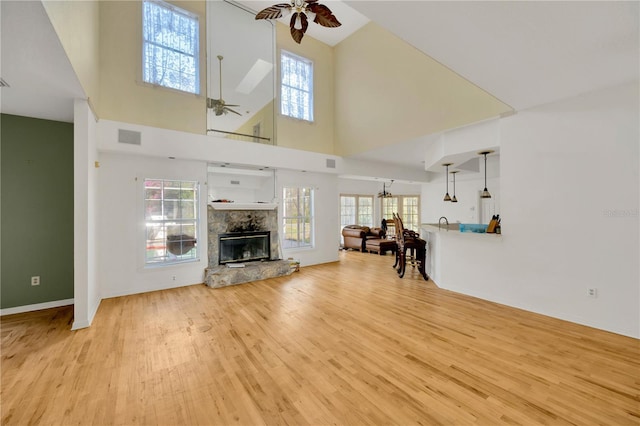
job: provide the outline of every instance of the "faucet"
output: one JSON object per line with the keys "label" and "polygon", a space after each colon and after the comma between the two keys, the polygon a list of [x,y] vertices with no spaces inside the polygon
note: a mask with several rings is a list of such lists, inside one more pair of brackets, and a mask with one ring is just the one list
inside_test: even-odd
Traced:
{"label": "faucet", "polygon": [[443,216],[439,218],[439,221],[438,226],[439,230],[440,230],[442,219],[444,219],[446,223],[446,228],[447,232],[449,229],[448,225],[449,225],[448,219],[445,217]]}

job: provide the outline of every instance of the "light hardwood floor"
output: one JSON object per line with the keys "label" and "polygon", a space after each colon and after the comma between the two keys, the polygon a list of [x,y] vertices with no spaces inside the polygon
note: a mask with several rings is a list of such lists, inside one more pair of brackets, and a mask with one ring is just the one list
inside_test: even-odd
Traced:
{"label": "light hardwood floor", "polygon": [[411,270],[400,280],[391,267],[393,257],[342,251],[340,262],[304,268],[290,276],[214,290],[201,285],[104,300],[90,328],[71,332],[72,308],[63,308],[2,317],[1,420],[6,425],[47,424],[159,424],[246,425],[269,424],[315,425],[344,424],[483,424],[517,424],[640,425],[640,341],[441,290]]}

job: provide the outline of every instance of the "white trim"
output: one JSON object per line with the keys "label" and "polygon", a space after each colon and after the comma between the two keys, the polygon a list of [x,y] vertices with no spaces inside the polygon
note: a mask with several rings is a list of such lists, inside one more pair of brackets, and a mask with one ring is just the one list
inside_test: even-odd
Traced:
{"label": "white trim", "polygon": [[[138,203],[142,217],[141,228],[141,249],[139,252],[141,256],[141,269],[151,269],[186,263],[200,262],[202,255],[201,250],[198,246],[196,253],[196,257],[185,259],[157,261],[159,262],[147,262],[147,224],[151,221],[146,218],[146,181],[162,181],[162,187],[164,188],[164,183],[170,181],[179,181],[182,188],[182,183],[193,183],[195,191],[194,205],[196,214],[195,219],[173,219],[175,221],[182,221],[186,222],[195,221],[195,228],[196,242],[200,231],[201,225],[201,184],[199,179],[173,179],[166,177],[160,178],[140,177],[138,186],[141,192],[141,202]],[[161,223],[171,222],[172,219],[159,219],[154,222]],[[163,206],[165,202],[164,190],[160,200]],[[206,254],[206,246],[204,249]]]}
{"label": "white trim", "polygon": [[0,316],[10,315],[41,310],[59,307],[73,305],[74,303],[74,298],[68,299],[34,304],[15,307],[10,308],[0,309]]}
{"label": "white trim", "polygon": [[146,293],[166,290],[179,288],[183,287],[201,285],[205,284],[201,282],[196,283],[176,284],[175,283],[164,285],[157,286],[157,285],[143,287],[112,292],[108,292],[104,294],[102,300],[120,297]]}
{"label": "white trim", "polygon": [[86,328],[90,327],[91,323],[91,322],[87,320],[79,321],[75,321],[74,319],[71,330],[74,331],[79,329]]}
{"label": "white trim", "polygon": [[213,209],[218,210],[274,210],[277,208],[277,204],[273,203],[236,203],[214,202],[210,202],[209,204]]}
{"label": "white trim", "polygon": [[74,319],[71,330],[77,330],[82,328],[86,328],[90,327],[95,316],[96,315],[102,300],[103,299],[99,298],[98,302],[92,310],[93,311],[89,312],[88,319],[85,321],[75,321]]}

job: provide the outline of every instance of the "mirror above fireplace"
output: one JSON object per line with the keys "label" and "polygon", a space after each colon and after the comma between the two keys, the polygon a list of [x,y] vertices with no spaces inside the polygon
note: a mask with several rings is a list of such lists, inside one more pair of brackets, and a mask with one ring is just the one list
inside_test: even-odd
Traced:
{"label": "mirror above fireplace", "polygon": [[[264,20],[256,21],[254,12],[237,3],[227,0],[221,1],[209,0],[206,5],[207,15],[207,99],[207,133],[219,137],[275,145],[275,56],[276,48],[274,23]],[[220,105],[230,106],[225,108]]]}

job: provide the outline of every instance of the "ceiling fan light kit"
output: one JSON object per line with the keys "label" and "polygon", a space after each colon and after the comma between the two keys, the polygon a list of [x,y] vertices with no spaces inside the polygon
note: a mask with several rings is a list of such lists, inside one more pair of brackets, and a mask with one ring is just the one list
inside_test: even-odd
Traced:
{"label": "ceiling fan light kit", "polygon": [[278,19],[293,13],[289,25],[292,38],[296,43],[300,44],[302,39],[308,28],[308,23],[310,19],[315,23],[325,27],[335,28],[341,26],[341,24],[328,7],[318,3],[318,0],[292,0],[288,3],[280,3],[266,8],[256,14],[255,19]]}

